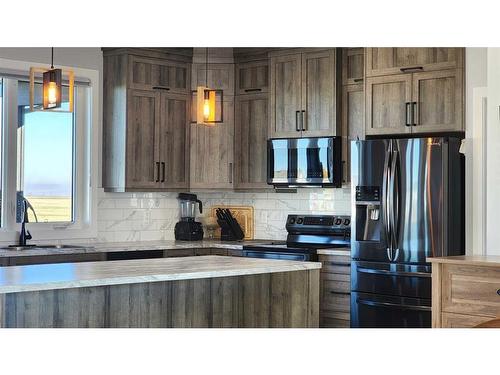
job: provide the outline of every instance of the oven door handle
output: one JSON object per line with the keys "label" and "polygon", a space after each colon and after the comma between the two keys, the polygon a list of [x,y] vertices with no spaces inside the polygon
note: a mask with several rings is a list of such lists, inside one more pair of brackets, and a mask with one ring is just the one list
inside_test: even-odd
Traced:
{"label": "oven door handle", "polygon": [[402,304],[398,304],[386,302],[379,302],[360,299],[358,298],[356,301],[357,303],[375,307],[396,308],[402,310],[410,310],[427,311],[431,311],[431,307],[425,306],[412,305]]}

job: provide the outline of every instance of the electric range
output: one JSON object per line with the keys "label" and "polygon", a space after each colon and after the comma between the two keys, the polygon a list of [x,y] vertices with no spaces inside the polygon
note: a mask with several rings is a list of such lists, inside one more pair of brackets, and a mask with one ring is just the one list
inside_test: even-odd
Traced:
{"label": "electric range", "polygon": [[350,216],[336,215],[288,215],[286,224],[287,236],[287,241],[271,241],[268,243],[243,246],[243,255],[247,257],[273,259],[279,259],[309,261],[317,261],[317,250],[321,249],[342,248],[350,247]]}

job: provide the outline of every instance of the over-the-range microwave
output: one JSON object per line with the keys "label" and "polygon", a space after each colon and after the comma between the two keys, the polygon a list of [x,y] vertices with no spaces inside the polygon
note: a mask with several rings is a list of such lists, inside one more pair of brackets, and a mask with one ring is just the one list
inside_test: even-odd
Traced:
{"label": "over-the-range microwave", "polygon": [[267,183],[276,187],[341,187],[342,181],[341,137],[313,137],[309,138],[269,139],[267,145]]}

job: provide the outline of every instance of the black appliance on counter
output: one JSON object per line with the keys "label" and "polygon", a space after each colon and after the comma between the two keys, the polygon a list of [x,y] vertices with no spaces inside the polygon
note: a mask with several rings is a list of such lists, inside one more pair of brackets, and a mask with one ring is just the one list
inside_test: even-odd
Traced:
{"label": "black appliance on counter", "polygon": [[464,157],[458,152],[462,139],[450,137],[439,138],[383,139],[352,142],[351,162],[352,208],[353,225],[351,247],[351,327],[376,328],[431,327],[431,265],[425,261],[427,257],[457,255],[464,254]]}
{"label": "black appliance on counter", "polygon": [[267,145],[267,154],[268,169],[267,183],[276,187],[341,187],[342,180],[341,137],[326,137],[314,138],[269,139]]}
{"label": "black appliance on counter", "polygon": [[195,194],[185,193],[179,193],[178,198],[180,205],[180,214],[181,220],[176,223],[174,231],[175,239],[178,240],[191,241],[202,240],[204,234],[201,222],[195,222],[196,210],[196,206],[198,203],[199,211],[202,214],[202,203]]}
{"label": "black appliance on counter", "polygon": [[276,241],[265,244],[243,245],[243,256],[255,258],[280,259],[306,261],[317,261],[317,250],[324,248],[346,248],[350,246],[350,216],[316,215],[288,215],[286,225],[286,229],[288,233],[286,242],[282,241]]}

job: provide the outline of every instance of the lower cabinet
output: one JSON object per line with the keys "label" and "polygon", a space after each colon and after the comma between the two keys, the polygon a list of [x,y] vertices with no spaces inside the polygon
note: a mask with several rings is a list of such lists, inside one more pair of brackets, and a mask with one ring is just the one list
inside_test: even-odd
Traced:
{"label": "lower cabinet", "polygon": [[320,275],[320,327],[325,328],[350,328],[350,262],[351,264],[350,250],[338,250],[335,254],[329,255],[320,255],[318,260],[322,262],[322,267]]}

